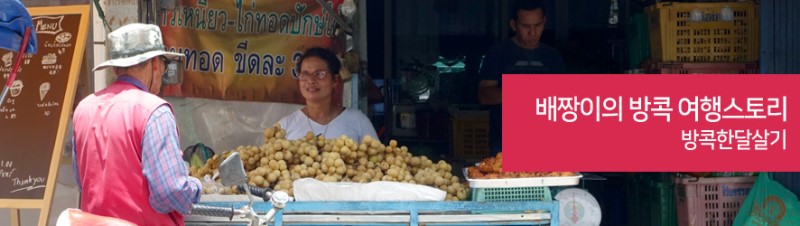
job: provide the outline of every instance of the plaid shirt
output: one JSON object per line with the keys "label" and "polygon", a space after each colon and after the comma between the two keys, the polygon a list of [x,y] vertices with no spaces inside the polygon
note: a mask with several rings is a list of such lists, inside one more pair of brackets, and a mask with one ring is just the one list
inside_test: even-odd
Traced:
{"label": "plaid shirt", "polygon": [[[182,160],[182,152],[179,146],[179,140],[175,118],[170,108],[165,105],[161,105],[151,115],[146,124],[142,142],[142,172],[147,180],[150,193],[149,200],[152,208],[161,213],[176,211],[186,215],[191,212],[192,203],[198,203],[202,186],[198,179],[188,176],[187,164]],[[73,164],[73,170],[80,189],[80,176],[77,169],[77,165]],[[137,81],[129,81],[121,80],[132,83],[144,91],[143,85]],[[75,149],[73,148],[73,162],[76,163]],[[75,141],[73,137],[73,147]]]}

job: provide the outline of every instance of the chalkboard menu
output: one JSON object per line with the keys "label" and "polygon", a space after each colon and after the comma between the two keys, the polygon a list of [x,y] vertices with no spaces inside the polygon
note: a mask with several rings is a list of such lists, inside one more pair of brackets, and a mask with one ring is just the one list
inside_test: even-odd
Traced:
{"label": "chalkboard menu", "polygon": [[[75,95],[76,83],[84,54],[88,23],[88,6],[53,7],[29,8],[38,42],[38,54],[25,54],[18,73],[7,98],[0,108],[0,203],[13,199],[34,200],[46,200],[44,205],[49,206],[54,188],[59,157],[63,149],[64,138]],[[6,83],[19,53],[0,49],[0,82]],[[6,204],[1,206],[15,206]]]}

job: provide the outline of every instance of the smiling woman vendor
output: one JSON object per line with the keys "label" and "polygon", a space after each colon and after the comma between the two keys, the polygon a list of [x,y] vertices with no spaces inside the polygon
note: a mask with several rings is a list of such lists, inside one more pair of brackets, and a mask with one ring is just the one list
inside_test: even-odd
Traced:
{"label": "smiling woman vendor", "polygon": [[346,135],[350,138],[360,143],[364,136],[368,135],[377,139],[375,129],[369,120],[361,111],[354,109],[348,109],[338,105],[334,105],[333,98],[333,93],[342,79],[339,73],[341,63],[334,53],[329,50],[321,48],[311,48],[304,53],[297,65],[299,76],[299,87],[302,95],[306,101],[305,107],[283,118],[278,122],[286,131],[286,139],[295,140],[304,137],[310,131],[316,136],[321,135],[329,139]]}

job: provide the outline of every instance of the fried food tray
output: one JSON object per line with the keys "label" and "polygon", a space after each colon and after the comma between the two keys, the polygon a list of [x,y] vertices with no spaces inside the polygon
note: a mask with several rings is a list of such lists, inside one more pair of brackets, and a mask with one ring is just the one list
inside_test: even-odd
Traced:
{"label": "fried food tray", "polygon": [[487,179],[474,179],[470,178],[468,173],[467,168],[463,168],[463,173],[471,188],[494,188],[517,187],[528,187],[551,186],[570,186],[577,185],[583,176],[582,174],[578,173],[574,176],[560,177],[542,177],[520,178]]}

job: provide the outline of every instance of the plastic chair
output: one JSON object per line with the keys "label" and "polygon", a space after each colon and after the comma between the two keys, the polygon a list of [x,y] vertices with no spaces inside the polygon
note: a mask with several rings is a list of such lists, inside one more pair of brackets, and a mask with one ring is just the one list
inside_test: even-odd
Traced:
{"label": "plastic chair", "polygon": [[97,226],[135,226],[137,225],[128,221],[111,217],[102,216],[86,212],[84,212],[79,209],[70,208],[61,212],[57,220],[56,226],[90,226],[88,225]]}

